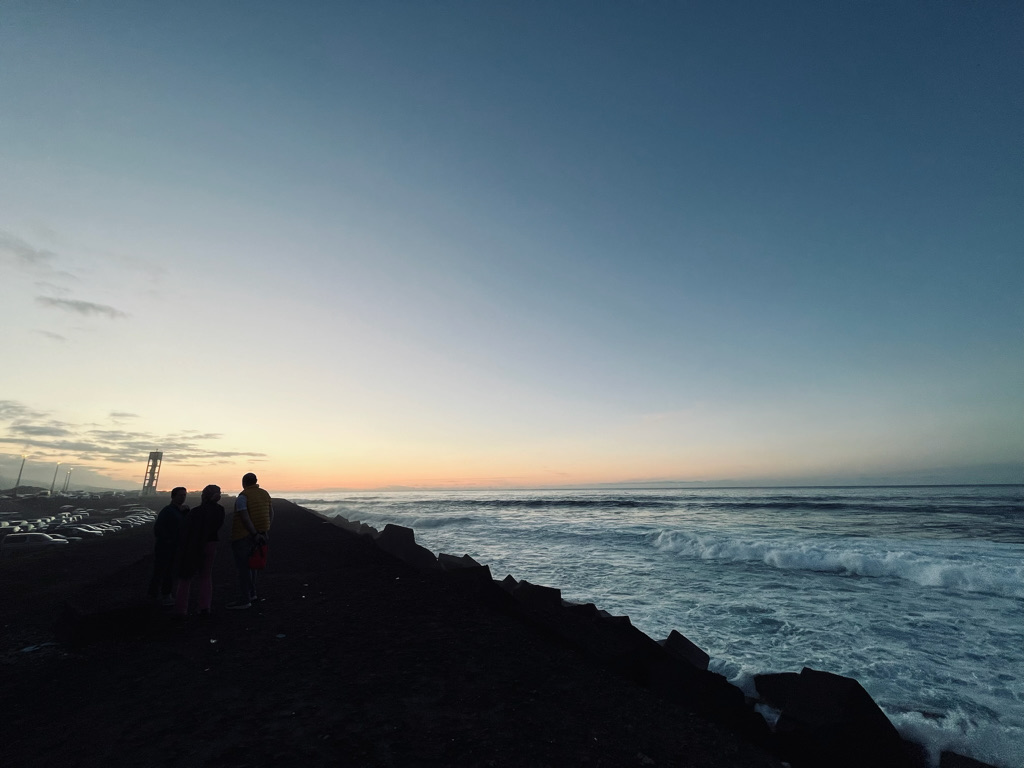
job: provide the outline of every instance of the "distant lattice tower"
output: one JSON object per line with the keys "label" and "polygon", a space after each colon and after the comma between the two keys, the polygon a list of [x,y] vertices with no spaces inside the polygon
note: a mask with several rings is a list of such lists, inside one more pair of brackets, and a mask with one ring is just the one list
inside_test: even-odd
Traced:
{"label": "distant lattice tower", "polygon": [[156,494],[159,474],[163,456],[162,452],[154,451],[149,454],[148,462],[142,490],[142,495],[152,495]]}

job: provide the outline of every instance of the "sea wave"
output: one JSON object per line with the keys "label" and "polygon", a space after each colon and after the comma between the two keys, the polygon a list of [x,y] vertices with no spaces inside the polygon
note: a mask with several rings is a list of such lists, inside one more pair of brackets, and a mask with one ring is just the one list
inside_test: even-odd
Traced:
{"label": "sea wave", "polygon": [[442,514],[426,515],[394,514],[380,515],[372,510],[346,509],[338,505],[325,512],[330,516],[340,516],[350,521],[356,520],[381,529],[389,523],[411,528],[415,530],[436,529],[452,526],[468,527],[478,522],[477,518],[465,515],[448,515]]}
{"label": "sea wave", "polygon": [[741,500],[707,498],[676,504],[681,508],[690,508],[726,511],[819,511],[840,511],[871,514],[875,513],[908,515],[963,514],[974,516],[1001,516],[1018,515],[1022,509],[1018,503],[979,505],[945,500],[921,503],[910,503],[899,499],[874,501],[852,498],[848,500],[837,498],[772,497],[760,499],[756,498]]}
{"label": "sea wave", "polygon": [[983,561],[950,552],[890,548],[883,542],[868,543],[841,540],[830,543],[783,539],[730,538],[679,531],[663,531],[653,536],[652,543],[656,549],[686,557],[737,562],[758,562],[782,570],[801,570],[873,578],[897,578],[928,587],[935,587],[957,592],[974,592],[1013,598],[1024,598],[1024,566],[1020,565],[1021,557],[1003,559],[987,558]]}
{"label": "sea wave", "polygon": [[431,529],[449,526],[464,526],[473,524],[478,521],[474,517],[462,515],[433,515],[417,517],[408,523],[408,527],[415,529]]}
{"label": "sea wave", "polygon": [[948,750],[974,757],[995,766],[1018,766],[1021,744],[1024,739],[1024,730],[1019,723],[1003,722],[998,724],[980,723],[954,706],[939,716],[935,713],[908,712],[904,713],[887,713],[902,736],[925,746],[932,765],[938,765],[942,750]]}
{"label": "sea wave", "polygon": [[[462,498],[445,499],[445,506],[472,509],[524,509],[541,511],[545,509],[631,509],[676,508],[680,506],[679,497],[589,497],[569,496],[565,497]],[[422,506],[422,501],[408,502],[416,506]]]}

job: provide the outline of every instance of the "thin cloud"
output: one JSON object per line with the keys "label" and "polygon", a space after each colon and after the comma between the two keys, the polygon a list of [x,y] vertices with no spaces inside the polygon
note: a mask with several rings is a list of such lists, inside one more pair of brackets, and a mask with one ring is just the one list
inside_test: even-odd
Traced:
{"label": "thin cloud", "polygon": [[37,437],[49,436],[50,437],[65,437],[74,434],[63,423],[57,422],[44,425],[22,424],[13,424],[9,427],[9,431],[22,435]]}
{"label": "thin cloud", "polygon": [[70,290],[63,283],[80,283],[80,278],[67,270],[66,259],[54,251],[37,247],[7,231],[0,230],[0,265],[9,266],[26,276],[35,279],[36,287],[43,292],[58,295],[66,295]]}
{"label": "thin cloud", "polygon": [[115,319],[127,318],[128,314],[111,306],[78,300],[60,299],[42,296],[37,296],[35,300],[42,305],[88,316],[100,315]]}
{"label": "thin cloud", "polygon": [[14,257],[23,265],[32,266],[46,265],[56,258],[57,254],[49,250],[36,248],[25,241],[6,231],[0,231],[0,253],[5,253]]}
{"label": "thin cloud", "polygon": [[[40,290],[60,295],[66,295],[70,293],[70,289],[66,287],[58,285],[54,283],[46,281],[36,281],[35,286]],[[61,272],[59,276],[66,277],[74,277],[66,273]]]}
{"label": "thin cloud", "polygon": [[[121,429],[99,428],[95,425],[72,424],[55,420],[49,414],[32,409],[16,401],[0,401],[0,445],[15,446],[57,459],[75,457],[76,461],[101,461],[120,464],[132,464],[144,461],[152,450],[163,451],[166,459],[182,464],[210,465],[228,463],[239,460],[260,461],[267,457],[262,452],[219,450],[209,444],[221,434],[191,430],[165,434]],[[115,411],[110,413],[111,421],[139,418],[138,414]]]}
{"label": "thin cloud", "polygon": [[32,331],[37,334],[45,337],[54,341],[65,343],[69,340],[67,338],[59,334],[49,331],[38,329]]}
{"label": "thin cloud", "polygon": [[44,419],[48,416],[45,413],[31,409],[19,402],[6,400],[0,400],[0,421],[13,421],[23,419]]}

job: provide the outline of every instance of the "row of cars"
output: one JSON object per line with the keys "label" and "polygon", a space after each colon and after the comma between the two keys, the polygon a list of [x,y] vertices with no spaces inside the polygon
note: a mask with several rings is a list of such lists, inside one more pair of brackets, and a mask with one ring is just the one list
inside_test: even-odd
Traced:
{"label": "row of cars", "polygon": [[35,520],[0,520],[0,534],[6,534],[0,541],[0,556],[8,556],[19,553],[66,546],[72,542],[116,533],[126,528],[142,526],[152,522],[156,514],[148,508],[138,507],[125,510],[105,510],[109,512],[123,511],[123,516],[105,521],[86,522],[92,517],[94,510],[78,509],[63,507],[55,516],[39,518]]}

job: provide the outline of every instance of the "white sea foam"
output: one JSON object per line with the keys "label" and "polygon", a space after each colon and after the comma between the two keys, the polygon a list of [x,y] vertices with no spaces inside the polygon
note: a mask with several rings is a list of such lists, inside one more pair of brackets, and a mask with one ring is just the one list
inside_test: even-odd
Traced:
{"label": "white sea foam", "polygon": [[937,587],[958,592],[974,592],[1016,598],[1024,598],[1024,547],[1017,545],[999,545],[988,543],[968,559],[962,555],[963,542],[958,542],[959,550],[943,544],[926,547],[918,541],[916,549],[896,542],[869,539],[853,540],[848,538],[831,541],[784,538],[763,538],[727,537],[678,531],[662,531],[652,539],[656,549],[705,560],[721,560],[737,562],[761,562],[779,570],[800,570],[877,578],[888,577],[906,580],[927,587]]}
{"label": "white sea foam", "polygon": [[964,754],[996,766],[1017,766],[1021,764],[1020,744],[1024,742],[1024,729],[1005,724],[980,723],[957,710],[944,717],[937,718],[914,712],[890,715],[890,719],[904,738],[922,744],[928,752],[931,765],[938,765],[941,751],[948,751]]}

